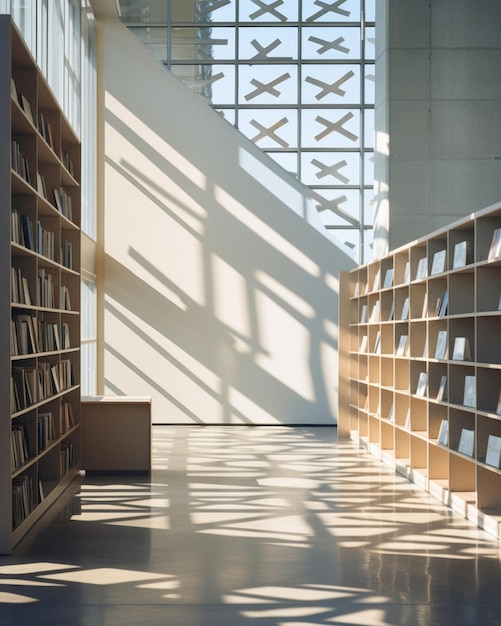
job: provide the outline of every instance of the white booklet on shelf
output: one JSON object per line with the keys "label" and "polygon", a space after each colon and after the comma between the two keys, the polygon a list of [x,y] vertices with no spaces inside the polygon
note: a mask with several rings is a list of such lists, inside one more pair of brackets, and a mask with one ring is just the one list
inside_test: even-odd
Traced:
{"label": "white booklet on shelf", "polygon": [[474,430],[463,428],[461,434],[458,448],[458,452],[466,455],[472,457],[474,450]]}
{"label": "white booklet on shelf", "polygon": [[407,350],[408,336],[409,335],[401,335],[399,341],[398,348],[397,346],[396,356],[405,356]]}
{"label": "white booklet on shelf", "polygon": [[435,354],[435,359],[447,359],[447,330],[442,330],[438,332],[437,339]]}
{"label": "white booklet on shelf", "polygon": [[416,395],[424,397],[426,393],[427,380],[427,376],[426,372],[420,372],[416,390]]}
{"label": "white booklet on shelf", "polygon": [[437,400],[439,401],[443,401],[447,400],[447,377],[448,376],[445,375],[441,376],[441,378],[439,388],[437,394]]}
{"label": "white booklet on shelf", "polygon": [[367,323],[367,304],[363,304],[362,306],[360,318],[360,323]]}
{"label": "white booklet on shelf", "polygon": [[444,419],[441,422],[438,437],[438,441],[441,445],[448,446],[448,420]]}
{"label": "white booklet on shelf", "polygon": [[386,272],[384,280],[383,288],[388,288],[392,286],[393,282],[393,269],[391,268],[386,271]]}
{"label": "white booklet on shelf", "polygon": [[467,361],[471,360],[471,354],[469,342],[466,337],[455,337],[454,344],[452,360]]}
{"label": "white booklet on shelf", "polygon": [[492,260],[501,257],[501,228],[499,228],[494,230],[492,238],[491,244],[488,255],[488,260]]}
{"label": "white booklet on shelf", "polygon": [[418,280],[423,279],[427,277],[428,266],[428,262],[426,257],[425,257],[421,259],[420,259],[418,263],[416,275],[416,280]]}
{"label": "white booklet on shelf", "polygon": [[488,435],[488,440],[486,454],[485,463],[494,467],[500,468],[501,454],[501,437],[492,435]]}
{"label": "white booklet on shelf", "polygon": [[442,250],[434,253],[431,271],[431,275],[439,274],[445,271],[446,250]]}
{"label": "white booklet on shelf", "polygon": [[405,266],[403,278],[403,284],[406,284],[410,282],[410,263],[411,262],[407,261]]}
{"label": "white booklet on shelf", "polygon": [[467,264],[468,242],[466,241],[462,241],[454,245],[453,269],[457,269],[463,267]]}
{"label": "white booklet on shelf", "polygon": [[403,320],[407,320],[409,316],[409,299],[410,298],[406,297],[403,303],[403,305],[400,319]]}
{"label": "white booklet on shelf", "polygon": [[476,406],[476,377],[473,375],[465,375],[463,406],[475,408]]}

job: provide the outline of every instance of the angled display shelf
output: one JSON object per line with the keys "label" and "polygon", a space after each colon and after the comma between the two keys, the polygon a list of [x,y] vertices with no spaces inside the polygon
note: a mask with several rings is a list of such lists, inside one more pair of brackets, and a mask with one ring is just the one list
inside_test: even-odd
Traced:
{"label": "angled display shelf", "polygon": [[2,315],[0,377],[2,387],[0,421],[0,553],[8,553],[33,524],[77,474],[79,465],[80,373],[80,144],[36,64],[9,16],[0,16],[0,177],[1,217],[0,270],[1,276],[0,303]]}
{"label": "angled display shelf", "polygon": [[501,208],[501,203],[487,208],[357,269],[341,274],[340,327],[339,435],[353,438],[379,458],[466,517],[499,538],[501,534],[501,291]]}

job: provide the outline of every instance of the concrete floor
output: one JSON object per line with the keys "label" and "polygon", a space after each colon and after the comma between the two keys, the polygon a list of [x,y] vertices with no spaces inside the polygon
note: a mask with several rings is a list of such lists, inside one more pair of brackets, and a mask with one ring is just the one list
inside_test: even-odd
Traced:
{"label": "concrete floor", "polygon": [[501,624],[501,569],[499,543],[347,441],[337,442],[335,428],[154,427],[152,477],[83,476],[8,557],[0,557],[0,626],[279,626],[360,625],[487,626]]}

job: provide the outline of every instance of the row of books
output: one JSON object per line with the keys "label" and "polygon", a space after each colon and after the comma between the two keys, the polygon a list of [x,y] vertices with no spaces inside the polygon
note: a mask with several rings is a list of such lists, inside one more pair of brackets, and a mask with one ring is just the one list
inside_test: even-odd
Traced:
{"label": "row of books", "polygon": [[28,160],[21,151],[19,143],[13,139],[12,144],[11,161],[12,169],[31,185],[31,179],[30,168]]}
{"label": "row of books", "polygon": [[[27,277],[23,275],[23,271],[19,268],[11,266],[11,297],[12,303],[33,306],[34,302],[30,289],[29,281]],[[56,307],[54,282],[54,275],[44,268],[39,268],[38,272],[37,295],[38,306],[52,309]],[[71,311],[71,300],[69,288],[65,285],[61,285],[59,292],[59,306],[61,310]]]}
{"label": "row of books", "polygon": [[37,417],[38,450],[40,452],[47,448],[49,444],[57,438],[55,420],[52,412],[47,412],[43,413],[39,413]]}
{"label": "row of books", "polygon": [[[501,437],[493,434],[488,434],[484,463],[499,469],[501,464]],[[459,439],[457,451],[470,457],[474,457],[475,430],[462,427]],[[445,446],[449,445],[449,421],[444,418],[441,422],[438,435],[438,443]]]}
{"label": "row of books", "polygon": [[16,366],[12,368],[12,412],[15,413],[63,391],[73,386],[75,381],[73,365],[70,359],[64,359],[57,363],[40,362],[35,366],[30,366],[20,367]]}
{"label": "row of books", "polygon": [[75,461],[74,448],[72,444],[64,444],[61,449],[60,454],[60,475],[63,476],[67,474],[71,468],[75,466]]}
{"label": "row of books", "polygon": [[13,472],[26,463],[30,457],[30,450],[29,441],[26,424],[23,423],[19,424],[13,424],[11,432],[11,471]]}
{"label": "row of books", "polygon": [[[11,431],[11,471],[14,472],[30,460],[31,456],[31,448],[28,433],[27,425],[24,423],[13,423]],[[46,449],[52,441],[56,440],[58,436],[58,432],[56,428],[56,418],[53,412],[38,413],[37,420],[37,449],[39,453]],[[75,426],[74,416],[72,406],[70,402],[65,402],[61,405],[59,417],[59,434],[63,435]]]}
{"label": "row of books", "polygon": [[32,305],[32,298],[27,277],[23,275],[21,268],[17,268],[13,266],[11,268],[11,298],[12,302],[17,304]]}
{"label": "row of books", "polygon": [[12,506],[13,528],[18,527],[28,516],[38,504],[38,497],[34,490],[33,480],[31,475],[23,475],[13,479],[12,492]]}
{"label": "row of books", "polygon": [[53,352],[57,350],[69,350],[71,346],[70,341],[70,330],[68,322],[62,322],[60,326],[55,322],[48,322],[43,319],[39,319],[34,315],[29,315],[25,313],[14,314],[11,320],[11,356],[19,356],[27,354],[35,354],[39,352]]}
{"label": "row of books", "polygon": [[54,195],[56,207],[61,214],[72,222],[73,217],[71,196],[62,188],[58,189],[54,189]]}
{"label": "row of books", "polygon": [[[416,267],[415,280],[421,280],[429,276],[434,276],[446,271],[447,249],[442,249],[433,253],[430,270],[428,258],[424,257],[418,260]],[[469,242],[465,240],[455,243],[453,250],[452,264],[452,269],[459,269],[470,263],[472,257]],[[495,260],[501,258],[501,228],[496,228],[493,233],[487,257],[489,261]],[[388,268],[385,273],[382,288],[384,289],[392,287],[394,282],[394,268]],[[401,284],[407,284],[411,281],[410,262],[406,262]],[[379,268],[374,275],[372,287],[372,291],[376,291],[380,288],[381,280],[381,274]],[[359,283],[355,284],[354,296],[358,296],[361,292]],[[367,284],[364,291],[367,292]]]}
{"label": "row of books", "polygon": [[[32,125],[35,126],[34,114],[28,98],[22,93],[18,94],[15,80],[11,77],[11,96],[19,105]],[[38,117],[38,131],[50,147],[54,150],[54,142],[51,124],[45,120],[43,112],[39,110]]]}
{"label": "row of books", "polygon": [[[13,210],[11,223],[12,229],[11,238],[14,243],[21,245],[46,257],[52,260],[56,260],[55,253],[55,245],[56,237],[54,232],[44,228],[40,220],[37,221],[36,232],[35,232],[32,221],[28,215]],[[71,242],[64,240],[61,243],[61,264],[71,269],[73,265],[73,247]]]}

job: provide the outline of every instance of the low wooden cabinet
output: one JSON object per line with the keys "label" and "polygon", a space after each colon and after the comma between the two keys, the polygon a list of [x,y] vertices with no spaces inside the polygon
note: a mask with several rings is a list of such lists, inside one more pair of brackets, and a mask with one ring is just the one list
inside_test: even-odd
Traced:
{"label": "low wooden cabinet", "polygon": [[102,473],[151,473],[151,397],[113,396],[83,396],[81,407],[81,469],[91,472]]}

